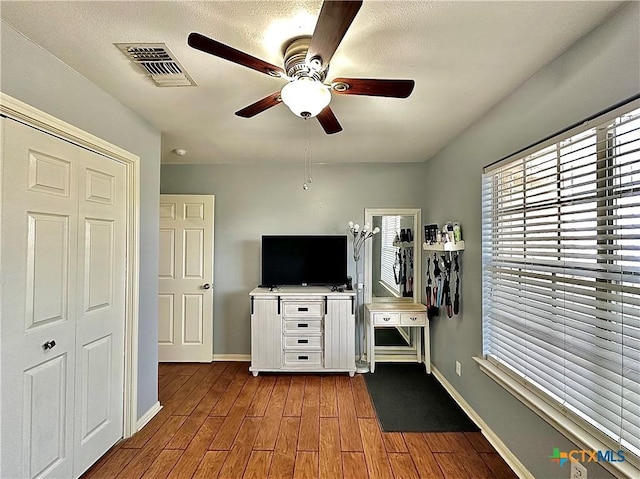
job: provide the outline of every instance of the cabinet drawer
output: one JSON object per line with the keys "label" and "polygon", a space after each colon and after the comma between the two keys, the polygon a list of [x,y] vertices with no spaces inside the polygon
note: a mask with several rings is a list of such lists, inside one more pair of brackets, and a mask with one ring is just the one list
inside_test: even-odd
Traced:
{"label": "cabinet drawer", "polygon": [[306,318],[307,317],[321,318],[323,315],[323,302],[298,301],[283,301],[283,313],[284,317]]}
{"label": "cabinet drawer", "polygon": [[322,351],[301,351],[299,352],[284,352],[284,366],[293,367],[307,367],[311,366],[318,367],[322,366]]}
{"label": "cabinet drawer", "polygon": [[426,325],[426,314],[423,312],[403,312],[400,316],[400,324],[403,325],[410,326],[414,325],[417,326],[421,326]]}
{"label": "cabinet drawer", "polygon": [[302,319],[297,319],[295,320],[289,319],[284,321],[284,332],[297,332],[302,333],[309,332],[318,333],[322,331],[322,320]]}
{"label": "cabinet drawer", "polygon": [[284,336],[284,349],[287,350],[297,349],[314,350],[322,350],[322,335],[310,336],[297,336]]}
{"label": "cabinet drawer", "polygon": [[386,312],[384,313],[374,313],[373,317],[373,321],[375,325],[399,325],[399,313],[395,312]]}

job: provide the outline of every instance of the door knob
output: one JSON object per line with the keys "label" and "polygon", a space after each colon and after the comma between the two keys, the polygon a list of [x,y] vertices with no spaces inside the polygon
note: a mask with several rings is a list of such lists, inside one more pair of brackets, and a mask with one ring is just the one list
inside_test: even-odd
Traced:
{"label": "door knob", "polygon": [[56,344],[55,340],[51,340],[46,342],[42,346],[44,350],[48,350],[51,349],[56,346]]}
{"label": "door knob", "polygon": [[211,285],[209,283],[205,283],[202,287],[203,289],[207,290],[211,288]]}

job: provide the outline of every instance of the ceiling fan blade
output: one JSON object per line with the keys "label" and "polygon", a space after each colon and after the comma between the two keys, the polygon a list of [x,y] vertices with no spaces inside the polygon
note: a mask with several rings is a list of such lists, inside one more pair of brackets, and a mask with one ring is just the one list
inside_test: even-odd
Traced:
{"label": "ceiling fan blade", "polygon": [[306,58],[307,63],[313,59],[319,57],[321,61],[322,70],[326,68],[360,8],[362,4],[362,0],[354,1],[342,1],[324,0],[310,43]]}
{"label": "ceiling fan blade", "polygon": [[333,134],[342,131],[342,127],[333,113],[329,106],[326,106],[316,117],[324,130],[326,134]]}
{"label": "ceiling fan blade", "polygon": [[413,91],[415,84],[414,80],[380,79],[335,78],[332,83],[332,89],[336,94],[357,95],[376,96],[402,98],[407,98]]}
{"label": "ceiling fan blade", "polygon": [[235,115],[245,118],[250,118],[278,104],[282,102],[280,92],[278,91],[236,112],[235,111]]}
{"label": "ceiling fan blade", "polygon": [[199,50],[235,63],[275,77],[285,76],[285,71],[281,68],[226,45],[198,33],[190,33],[188,37],[188,45]]}

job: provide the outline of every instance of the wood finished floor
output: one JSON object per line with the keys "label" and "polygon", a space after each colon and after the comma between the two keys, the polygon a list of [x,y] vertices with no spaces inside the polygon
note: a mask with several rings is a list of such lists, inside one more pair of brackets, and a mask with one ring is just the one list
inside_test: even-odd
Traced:
{"label": "wood finished floor", "polygon": [[517,477],[481,433],[386,433],[381,431],[363,376],[333,375],[261,375],[255,378],[248,371],[248,363],[232,362],[218,362],[210,364],[165,363],[159,364],[159,398],[163,408],[140,432],[116,445],[83,475],[83,479],[186,478],[228,479],[239,478],[354,478],[393,478],[397,479],[430,478],[454,479],[475,478],[509,479]]}

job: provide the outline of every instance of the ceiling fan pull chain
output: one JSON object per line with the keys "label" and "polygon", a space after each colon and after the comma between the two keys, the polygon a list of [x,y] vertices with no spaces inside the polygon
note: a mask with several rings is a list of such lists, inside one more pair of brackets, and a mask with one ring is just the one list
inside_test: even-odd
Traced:
{"label": "ceiling fan pull chain", "polygon": [[308,190],[310,181],[307,181],[310,177],[308,173],[308,164],[309,142],[310,144],[309,135],[309,124],[306,120],[308,119],[304,117],[305,121],[305,133],[306,133],[304,153],[304,177],[303,190]]}
{"label": "ceiling fan pull chain", "polygon": [[308,159],[308,178],[307,180],[309,184],[313,182],[312,175],[312,156],[310,126],[310,122],[307,121],[306,124],[307,141]]}

